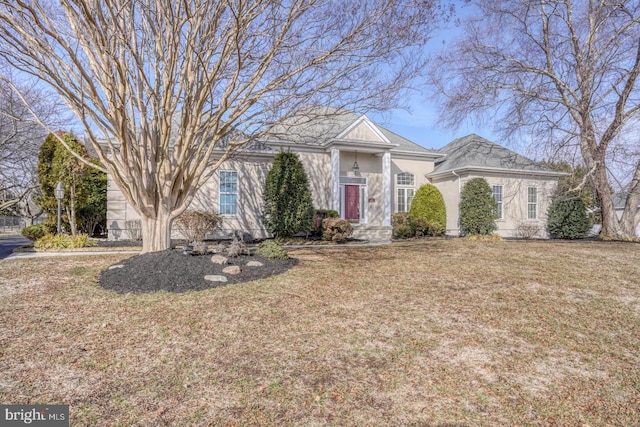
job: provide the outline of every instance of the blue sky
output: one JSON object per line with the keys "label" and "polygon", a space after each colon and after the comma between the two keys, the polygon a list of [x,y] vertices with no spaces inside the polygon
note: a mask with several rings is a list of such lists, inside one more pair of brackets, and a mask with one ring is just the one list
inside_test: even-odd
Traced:
{"label": "blue sky", "polygon": [[[475,125],[470,122],[465,123],[455,130],[449,129],[439,123],[438,118],[439,106],[430,99],[429,87],[417,88],[408,101],[410,111],[396,110],[380,114],[376,113],[366,114],[370,119],[392,131],[428,149],[439,149],[456,138],[474,133],[493,141],[499,143],[490,126]],[[435,32],[426,47],[427,51],[442,48],[445,44],[459,35],[460,29],[452,22],[444,28]],[[458,3],[456,6],[457,18],[463,18],[473,13],[473,8],[469,4]]]}
{"label": "blue sky", "polygon": [[488,139],[494,139],[490,129],[466,124],[455,130],[449,129],[438,123],[438,105],[422,96],[415,96],[410,99],[410,111],[396,110],[381,114],[375,113],[366,114],[371,120],[400,135],[428,149],[439,149],[456,138],[475,133]]}

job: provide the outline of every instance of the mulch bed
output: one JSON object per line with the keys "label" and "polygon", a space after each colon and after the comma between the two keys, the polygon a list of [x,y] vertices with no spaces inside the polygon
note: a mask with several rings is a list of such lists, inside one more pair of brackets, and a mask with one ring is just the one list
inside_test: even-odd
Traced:
{"label": "mulch bed", "polygon": [[[238,283],[261,279],[282,273],[298,263],[296,259],[269,259],[256,255],[244,255],[234,258],[230,258],[227,265],[219,265],[211,262],[211,255],[185,255],[181,250],[171,249],[168,250],[137,255],[119,262],[116,266],[123,266],[104,270],[99,277],[99,283],[102,287],[122,294],[129,293],[147,293],[160,291],[173,292],[177,293],[182,292],[203,290]],[[222,269],[230,265],[237,265],[242,269],[238,275],[223,274]],[[208,275],[223,275],[227,277],[227,282],[213,282],[203,279]],[[264,266],[256,267],[248,267],[247,263],[252,260],[261,262]]]}

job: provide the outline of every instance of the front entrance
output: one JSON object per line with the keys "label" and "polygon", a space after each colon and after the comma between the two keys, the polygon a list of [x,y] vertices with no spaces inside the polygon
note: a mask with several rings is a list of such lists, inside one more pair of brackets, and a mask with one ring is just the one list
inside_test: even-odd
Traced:
{"label": "front entrance", "polygon": [[344,219],[360,221],[360,185],[345,185],[344,188],[345,207],[344,210]]}
{"label": "front entrance", "polygon": [[363,224],[367,223],[367,199],[368,195],[367,188],[367,182],[366,178],[360,177],[340,177],[340,217],[355,223]]}

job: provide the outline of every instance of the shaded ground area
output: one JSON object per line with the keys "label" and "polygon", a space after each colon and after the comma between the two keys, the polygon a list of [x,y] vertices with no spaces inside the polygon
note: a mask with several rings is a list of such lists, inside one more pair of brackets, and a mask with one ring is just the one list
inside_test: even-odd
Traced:
{"label": "shaded ground area", "polygon": [[[256,255],[230,258],[227,265],[212,264],[210,255],[184,255],[181,250],[174,249],[165,251],[143,254],[134,256],[112,266],[100,274],[99,282],[102,287],[121,293],[144,293],[160,291],[179,292],[202,290],[231,284],[256,280],[283,273],[297,263],[295,259],[280,260],[276,259],[269,259]],[[241,272],[235,275],[225,274],[222,269],[231,265],[240,266]],[[208,275],[222,275],[228,278],[226,282],[213,282],[204,279]],[[248,261],[259,261],[263,266],[247,266]]]}

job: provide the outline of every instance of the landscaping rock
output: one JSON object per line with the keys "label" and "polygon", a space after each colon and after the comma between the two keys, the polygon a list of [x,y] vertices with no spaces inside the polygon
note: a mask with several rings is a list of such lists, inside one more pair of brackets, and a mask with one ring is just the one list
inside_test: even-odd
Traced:
{"label": "landscaping rock", "polygon": [[213,282],[227,282],[227,278],[225,276],[219,275],[208,275],[204,277],[205,280]]}
{"label": "landscaping rock", "polygon": [[[241,267],[241,273],[234,275],[227,275],[222,272],[222,268],[230,266],[211,263],[211,256],[184,256],[181,250],[171,250],[147,253],[133,256],[117,262],[111,270],[107,267],[100,273],[99,282],[102,287],[122,294],[156,292],[160,291],[171,292],[177,292],[198,291],[212,288],[261,279],[282,273],[297,264],[295,259],[281,260],[269,259],[256,255],[250,257],[240,256],[233,264]],[[258,261],[265,265],[259,268],[249,268],[245,267],[248,261]],[[212,277],[205,279],[205,276],[223,276],[216,278]]]}
{"label": "landscaping rock", "polygon": [[245,264],[249,267],[262,267],[264,264],[258,261],[252,260]]}
{"label": "landscaping rock", "polygon": [[211,257],[211,261],[212,263],[222,265],[227,264],[228,260],[228,258],[220,255],[214,255]]}
{"label": "landscaping rock", "polygon": [[115,264],[117,265],[113,265],[108,268],[110,270],[115,269],[124,268],[124,265],[122,264]]}
{"label": "landscaping rock", "polygon": [[222,271],[226,274],[235,275],[241,273],[241,271],[240,267],[236,265],[232,265],[232,266],[225,267]]}

